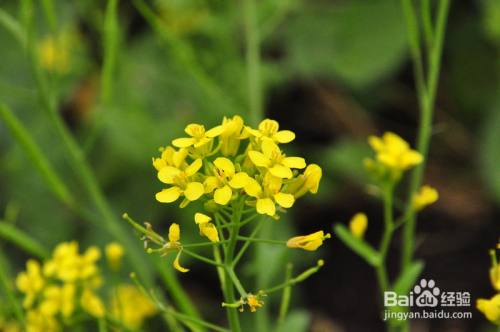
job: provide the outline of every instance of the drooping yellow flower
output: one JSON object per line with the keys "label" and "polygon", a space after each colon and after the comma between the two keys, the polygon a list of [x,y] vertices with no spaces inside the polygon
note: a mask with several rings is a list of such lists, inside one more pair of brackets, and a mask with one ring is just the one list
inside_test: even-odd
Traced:
{"label": "drooping yellow flower", "polygon": [[287,246],[290,248],[300,248],[309,251],[314,251],[322,245],[325,239],[328,239],[332,236],[328,233],[325,235],[323,231],[319,231],[308,235],[292,237],[287,242]]}
{"label": "drooping yellow flower", "polygon": [[500,294],[498,294],[489,299],[478,299],[476,303],[476,307],[479,311],[483,313],[488,320],[497,325],[500,325]]}
{"label": "drooping yellow flower", "polygon": [[304,158],[298,157],[287,157],[281,151],[277,145],[273,140],[267,138],[262,141],[261,146],[262,152],[256,151],[254,150],[248,151],[248,156],[255,166],[267,169],[273,176],[284,179],[291,179],[293,175],[291,168],[300,169],[307,167]]}
{"label": "drooping yellow flower", "polygon": [[299,198],[308,192],[315,194],[317,193],[322,175],[322,169],[318,165],[314,164],[310,164],[305,169],[304,173],[291,180],[291,182],[287,185],[286,192],[293,194],[295,198]]}
{"label": "drooping yellow flower", "polygon": [[25,297],[23,303],[23,307],[30,308],[33,304],[35,300],[38,295],[42,290],[45,284],[45,281],[43,277],[40,264],[36,261],[31,259],[26,262],[26,271],[19,273],[16,279],[16,285],[19,290],[25,294]]}
{"label": "drooping yellow flower", "polygon": [[111,269],[116,271],[120,269],[123,255],[124,255],[124,249],[122,245],[116,242],[111,242],[105,247],[105,251],[107,262]]}
{"label": "drooping yellow flower", "polygon": [[251,312],[256,312],[257,309],[260,308],[264,305],[264,301],[261,300],[261,296],[257,295],[252,295],[254,294],[249,293],[247,297],[246,303],[249,307]]}
{"label": "drooping yellow flower", "polygon": [[86,288],[83,292],[81,296],[80,303],[82,307],[86,312],[95,317],[100,318],[104,316],[106,311],[104,304],[100,298],[90,289]]}
{"label": "drooping yellow flower", "polygon": [[430,186],[426,185],[425,185],[420,188],[420,189],[418,193],[416,193],[413,199],[413,206],[415,210],[421,210],[427,206],[437,201],[439,197],[438,191],[434,188]]}
{"label": "drooping yellow flower", "polygon": [[201,235],[205,236],[212,242],[219,242],[219,237],[217,229],[214,224],[210,222],[212,218],[202,213],[196,213],[195,216],[195,223],[199,226],[200,232]]}
{"label": "drooping yellow flower", "polygon": [[284,208],[289,208],[294,205],[295,199],[292,194],[281,192],[282,180],[271,175],[265,175],[263,182],[263,186],[261,186],[257,180],[250,178],[244,189],[249,196],[256,198],[256,209],[259,214],[266,214],[270,216],[274,216],[276,212],[276,208],[275,203]]}
{"label": "drooping yellow flower", "polygon": [[110,312],[111,316],[122,323],[129,328],[134,330],[139,329],[147,318],[154,316],[157,312],[156,308],[149,298],[144,295],[137,287],[127,284],[121,284],[116,287],[115,296],[112,297]]}
{"label": "drooping yellow flower", "polygon": [[373,148],[377,155],[377,161],[389,168],[396,171],[403,171],[421,163],[423,159],[422,155],[417,151],[411,149],[408,143],[399,136],[391,132],[386,132],[382,137],[370,136],[368,139],[369,145]]}
{"label": "drooping yellow flower", "polygon": [[358,213],[354,215],[350,221],[349,226],[351,232],[355,237],[359,238],[363,238],[368,225],[368,219],[365,213]]}
{"label": "drooping yellow flower", "polygon": [[258,130],[250,128],[251,127],[246,127],[246,131],[247,131],[252,135],[260,139],[263,138],[269,138],[273,141],[277,143],[289,143],[295,139],[295,134],[291,131],[287,130],[283,130],[279,131],[279,124],[276,120],[266,119],[261,121],[258,127]]}
{"label": "drooping yellow flower", "polygon": [[220,125],[213,128],[207,131],[203,125],[193,123],[186,126],[185,131],[190,137],[179,138],[172,140],[172,145],[178,148],[186,148],[193,147],[196,151],[199,156],[202,157],[210,153],[213,143],[213,138],[218,136],[222,133],[224,128]]}
{"label": "drooping yellow flower", "polygon": [[178,251],[175,260],[174,258],[173,266],[175,269],[183,273],[188,272],[189,269],[182,267],[179,262],[182,251],[182,246],[180,242],[180,228],[178,224],[172,223],[169,228],[168,237],[169,241],[165,245],[163,249],[165,255],[172,251]]}
{"label": "drooping yellow flower", "polygon": [[197,159],[183,170],[170,166],[162,167],[158,173],[159,180],[164,183],[174,185],[156,194],[156,198],[159,202],[166,203],[170,203],[175,201],[182,195],[184,195],[188,201],[194,201],[200,198],[204,192],[204,187],[202,183],[198,182],[193,179],[194,175],[199,171],[203,164],[201,159]]}
{"label": "drooping yellow flower", "polygon": [[215,176],[210,176],[205,179],[204,183],[205,193],[211,193],[215,188],[214,196],[214,200],[217,204],[226,205],[230,200],[233,194],[232,188],[235,189],[241,189],[249,182],[249,176],[244,172],[236,172],[235,167],[232,161],[224,157],[220,157],[214,160],[214,170]]}

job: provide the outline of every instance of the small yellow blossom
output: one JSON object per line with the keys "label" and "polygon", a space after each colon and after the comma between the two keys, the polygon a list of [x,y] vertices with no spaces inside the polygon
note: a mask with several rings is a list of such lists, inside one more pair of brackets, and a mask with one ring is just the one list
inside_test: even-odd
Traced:
{"label": "small yellow blossom", "polygon": [[188,166],[183,170],[170,166],[166,166],[160,169],[158,176],[159,180],[164,183],[174,185],[171,187],[163,190],[156,194],[156,198],[159,202],[166,203],[170,203],[175,201],[182,195],[184,195],[188,201],[194,201],[200,198],[204,192],[204,187],[202,183],[193,180],[193,176],[199,171],[203,164],[201,159],[196,159],[192,164]]}
{"label": "small yellow blossom", "polygon": [[476,306],[479,311],[483,313],[488,320],[497,325],[500,325],[500,294],[498,294],[489,299],[477,299]]}
{"label": "small yellow blossom", "polygon": [[256,151],[254,150],[248,151],[248,156],[255,166],[265,168],[274,176],[285,179],[289,179],[293,177],[292,168],[301,169],[307,167],[304,158],[298,157],[286,157],[281,151],[275,142],[270,139],[263,139],[261,146],[262,152]]}
{"label": "small yellow blossom", "polygon": [[325,239],[328,239],[332,236],[328,233],[325,235],[323,231],[319,231],[308,235],[292,237],[287,242],[287,246],[290,248],[300,248],[309,251],[314,251],[322,245]]}
{"label": "small yellow blossom", "polygon": [[291,181],[286,188],[286,192],[293,194],[295,198],[299,198],[308,192],[315,194],[318,192],[319,185],[322,175],[322,169],[318,165],[314,164],[309,164],[306,168],[303,174],[300,175]]}
{"label": "small yellow blossom", "polygon": [[260,296],[258,295],[254,295],[250,293],[249,293],[247,297],[246,303],[249,307],[251,312],[255,312],[258,308],[260,308],[264,305],[264,301],[260,300]]}
{"label": "small yellow blossom", "polygon": [[188,272],[189,269],[182,267],[179,262],[182,251],[182,246],[180,242],[180,228],[178,224],[172,223],[169,228],[168,238],[169,242],[166,243],[165,247],[165,254],[173,250],[178,251],[175,260],[174,258],[173,267],[183,273]]}
{"label": "small yellow blossom", "polygon": [[279,124],[276,120],[266,119],[261,121],[258,127],[258,130],[250,128],[251,127],[246,127],[246,131],[255,137],[260,138],[268,138],[272,139],[275,143],[289,143],[295,139],[295,135],[292,131],[286,130],[279,131]]}
{"label": "small yellow blossom", "polygon": [[169,146],[161,149],[162,153],[160,158],[153,158],[153,165],[159,172],[163,167],[167,166],[171,166],[178,169],[184,169],[187,165],[185,161],[188,154],[188,149],[183,149],[175,150],[173,147]]}
{"label": "small yellow blossom", "polygon": [[43,299],[39,306],[40,312],[47,316],[53,316],[61,312],[64,318],[69,318],[74,311],[75,307],[74,303],[76,290],[75,284],[71,283],[66,283],[62,286],[51,285],[45,288],[43,295]]}
{"label": "small yellow blossom", "polygon": [[365,213],[358,213],[354,215],[350,221],[349,226],[351,232],[355,237],[359,238],[363,238],[368,225],[368,219]]}
{"label": "small yellow blossom", "polygon": [[204,214],[200,213],[196,213],[195,216],[195,222],[198,226],[199,224],[200,234],[205,236],[212,242],[219,242],[219,237],[217,229],[214,224],[210,222],[212,218]]}
{"label": "small yellow blossom", "polygon": [[58,332],[62,330],[57,320],[54,316],[48,316],[43,314],[40,310],[36,309],[32,309],[27,311],[26,318],[26,332]]}
{"label": "small yellow blossom", "polygon": [[220,157],[214,160],[214,170],[215,176],[209,176],[204,180],[205,193],[211,193],[215,188],[214,196],[214,200],[217,204],[226,205],[231,199],[233,192],[231,188],[236,189],[241,189],[249,182],[249,176],[244,172],[236,172],[235,167],[232,161],[224,157]]}
{"label": "small yellow blossom", "polygon": [[500,291],[500,265],[496,264],[490,268],[490,280],[493,287],[498,291]]}
{"label": "small yellow blossom", "polygon": [[199,124],[190,124],[186,126],[185,131],[190,137],[179,138],[172,140],[172,145],[178,148],[186,148],[193,147],[201,157],[207,154],[211,151],[213,143],[213,138],[219,136],[223,132],[224,128],[220,125],[206,131],[204,126]]}
{"label": "small yellow blossom", "polygon": [[23,307],[28,308],[32,306],[35,299],[42,290],[45,284],[44,278],[43,278],[40,265],[37,261],[30,259],[26,265],[26,272],[22,272],[17,276],[16,281],[16,285],[19,290],[25,294],[25,298],[23,302]]}
{"label": "small yellow blossom", "polygon": [[430,186],[426,185],[425,185],[420,188],[419,192],[415,194],[413,201],[413,206],[415,210],[421,210],[427,206],[437,201],[439,197],[438,191],[434,188]]}
{"label": "small yellow blossom", "polygon": [[116,242],[111,242],[106,246],[105,251],[107,262],[111,269],[116,271],[120,269],[121,264],[123,255],[124,255],[124,249],[122,245]]}
{"label": "small yellow blossom", "polygon": [[116,287],[115,297],[113,295],[110,308],[110,314],[119,321],[131,329],[140,329],[145,319],[154,315],[158,312],[157,311],[154,305],[149,298],[144,295],[137,287],[127,284],[121,284]]}
{"label": "small yellow blossom", "polygon": [[259,182],[252,178],[250,178],[244,189],[249,196],[256,198],[256,209],[259,214],[266,214],[270,216],[274,216],[276,212],[275,202],[283,208],[289,208],[294,205],[295,200],[292,194],[281,192],[282,180],[269,175],[264,178],[264,182],[262,187]]}
{"label": "small yellow blossom", "polygon": [[411,149],[408,143],[399,136],[391,132],[386,132],[382,137],[372,136],[369,137],[368,142],[377,154],[376,160],[388,168],[397,171],[403,171],[421,163],[423,159],[422,155],[417,151]]}
{"label": "small yellow blossom", "polygon": [[69,35],[62,35],[55,38],[49,35],[41,40],[38,46],[38,53],[41,67],[49,71],[61,73],[65,73],[69,70],[70,64],[70,44]]}
{"label": "small yellow blossom", "polygon": [[99,318],[104,316],[106,312],[104,304],[100,298],[90,289],[86,288],[82,293],[80,303],[83,309],[91,315],[95,317]]}
{"label": "small yellow blossom", "polygon": [[220,150],[223,156],[235,156],[237,153],[242,139],[247,138],[243,131],[244,129],[244,120],[239,116],[237,115],[232,118],[228,118],[224,117],[222,125],[223,129],[219,136],[221,146]]}

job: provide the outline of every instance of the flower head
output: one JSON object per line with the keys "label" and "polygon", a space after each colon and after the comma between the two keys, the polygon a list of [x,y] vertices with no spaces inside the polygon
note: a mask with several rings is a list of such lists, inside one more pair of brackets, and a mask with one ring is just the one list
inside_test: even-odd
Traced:
{"label": "flower head", "polygon": [[332,236],[328,233],[325,235],[323,231],[319,231],[308,235],[298,236],[290,238],[287,242],[287,246],[290,248],[300,248],[309,251],[314,251],[322,245],[325,239],[328,239]]}
{"label": "flower head", "polygon": [[180,242],[180,228],[178,224],[172,223],[169,228],[168,237],[169,240],[162,249],[163,249],[163,255],[165,255],[172,251],[178,251],[173,263],[173,267],[177,270],[184,273],[190,270],[181,266],[179,261],[182,251],[182,246]]}
{"label": "flower head", "polygon": [[111,268],[111,269],[116,271],[120,269],[122,258],[124,254],[124,249],[122,245],[116,242],[111,242],[106,246],[105,251],[106,256],[108,264]]}
{"label": "flower head", "polygon": [[217,204],[226,205],[231,199],[233,193],[232,189],[241,189],[248,183],[249,177],[247,173],[243,172],[236,172],[235,166],[230,159],[223,157],[217,157],[213,163],[214,165],[214,176],[209,176],[204,180],[205,193],[210,193],[214,191],[214,200]]}
{"label": "flower head", "polygon": [[251,127],[246,127],[246,131],[247,131],[253,136],[259,139],[268,138],[277,143],[289,143],[295,139],[295,134],[291,131],[287,130],[283,130],[279,131],[279,124],[276,120],[266,119],[261,121],[258,127],[258,130],[250,128]]}
{"label": "flower head", "polygon": [[213,138],[219,136],[224,130],[223,126],[217,126],[207,131],[203,125],[193,123],[185,126],[185,131],[190,137],[177,138],[172,141],[172,145],[178,148],[191,148],[192,153],[202,157],[210,153],[213,145]]}
{"label": "flower head", "polygon": [[276,212],[276,203],[283,208],[289,208],[294,204],[295,200],[294,195],[287,193],[281,191],[282,185],[282,180],[271,175],[265,175],[262,185],[257,180],[250,178],[245,188],[245,192],[250,196],[256,198],[256,209],[259,214],[266,214],[270,216],[274,216]]}
{"label": "flower head", "polygon": [[235,156],[237,153],[242,139],[249,138],[244,132],[244,121],[240,116],[236,115],[232,118],[228,118],[224,117],[222,125],[223,129],[219,136],[219,138],[221,145],[220,149],[223,156]]}
{"label": "flower head", "polygon": [[416,193],[413,199],[413,206],[415,210],[421,210],[427,206],[437,201],[439,197],[438,191],[434,188],[430,186],[426,185],[425,185],[420,188],[420,189],[418,193]]}
{"label": "flower head", "polygon": [[287,187],[286,192],[293,194],[295,198],[299,198],[308,192],[315,194],[318,192],[319,185],[322,175],[322,169],[318,165],[314,164],[309,164],[305,169],[304,173],[291,180]]}
{"label": "flower head", "polygon": [[195,223],[199,226],[200,234],[207,237],[211,242],[219,242],[219,237],[217,229],[214,224],[210,222],[212,218],[202,213],[196,213],[195,216]]}
{"label": "flower head", "polygon": [[249,307],[251,312],[255,312],[258,308],[260,308],[264,305],[264,301],[261,300],[264,295],[260,293],[256,295],[250,293],[247,295],[246,302],[246,303]]}
{"label": "flower head", "polygon": [[500,325],[500,294],[498,294],[489,299],[478,299],[476,303],[476,307],[479,311],[483,313],[488,320],[497,325]]}
{"label": "flower head", "polygon": [[351,219],[349,224],[349,228],[351,232],[355,237],[359,238],[363,238],[368,225],[368,219],[365,213],[357,213]]}
{"label": "flower head", "polygon": [[30,259],[26,264],[26,271],[19,274],[16,279],[16,285],[19,290],[25,294],[25,298],[23,302],[23,307],[27,308],[31,307],[34,302],[36,297],[41,291],[45,285],[45,281],[41,272],[41,266],[37,261]]}
{"label": "flower head", "polygon": [[286,155],[282,153],[277,144],[272,139],[263,139],[261,146],[262,152],[254,150],[248,151],[248,156],[255,166],[265,168],[274,176],[279,178],[288,179],[293,177],[292,169],[301,169],[307,167],[304,159],[300,157],[286,157]]}
{"label": "flower head", "polygon": [[145,296],[137,287],[127,284],[121,284],[116,287],[116,296],[113,296],[110,307],[110,314],[119,321],[131,329],[140,329],[144,321],[157,313],[157,309],[148,297]]}

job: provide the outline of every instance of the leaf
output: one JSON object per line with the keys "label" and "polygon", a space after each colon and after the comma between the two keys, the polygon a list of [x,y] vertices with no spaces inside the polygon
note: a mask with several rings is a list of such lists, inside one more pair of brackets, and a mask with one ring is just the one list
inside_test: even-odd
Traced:
{"label": "leaf", "polygon": [[416,283],[417,279],[421,274],[425,264],[421,261],[416,261],[411,264],[408,268],[406,268],[394,283],[393,287],[393,291],[399,294],[404,295],[408,294],[412,286]]}
{"label": "leaf", "polygon": [[336,224],[334,227],[334,231],[337,236],[341,239],[343,243],[351,249],[361,257],[369,264],[373,266],[378,266],[380,263],[380,257],[378,252],[371,246],[363,240],[352,235],[348,229],[342,224]]}

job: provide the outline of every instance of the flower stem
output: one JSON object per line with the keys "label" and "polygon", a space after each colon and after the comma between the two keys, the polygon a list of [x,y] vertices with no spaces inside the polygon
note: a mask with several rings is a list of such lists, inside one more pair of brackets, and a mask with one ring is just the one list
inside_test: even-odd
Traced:
{"label": "flower stem", "polygon": [[393,210],[393,185],[391,184],[384,187],[384,231],[380,245],[379,249],[379,253],[380,261],[376,268],[376,272],[378,280],[380,290],[383,297],[384,292],[388,290],[389,284],[387,273],[386,264],[386,259],[390,244],[393,234],[394,229]]}

